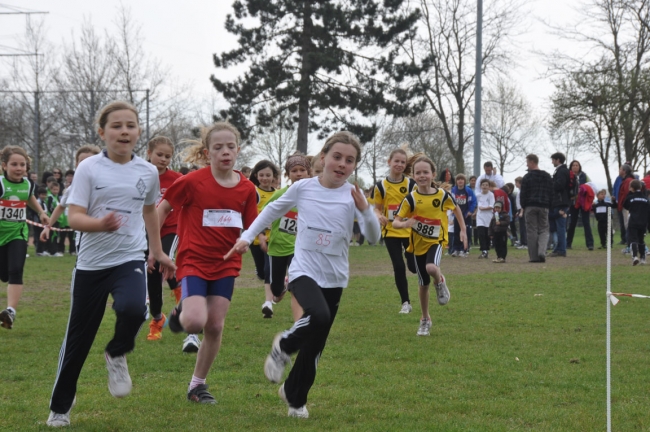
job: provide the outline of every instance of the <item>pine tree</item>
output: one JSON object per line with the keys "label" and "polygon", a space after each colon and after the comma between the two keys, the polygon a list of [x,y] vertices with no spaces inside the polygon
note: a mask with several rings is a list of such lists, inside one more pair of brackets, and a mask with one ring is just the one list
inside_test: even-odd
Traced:
{"label": "pine tree", "polygon": [[398,101],[404,94],[395,92],[396,87],[377,65],[395,56],[394,47],[412,31],[419,15],[418,11],[406,12],[402,7],[403,0],[302,1],[298,0],[238,0],[233,3],[234,16],[228,15],[225,29],[238,37],[239,48],[214,56],[215,66],[226,69],[243,64],[248,65],[248,70],[234,81],[226,82],[214,75],[210,78],[216,88],[230,104],[230,108],[222,113],[240,128],[245,135],[251,133],[256,125],[267,126],[282,114],[288,119],[284,127],[291,128],[298,123],[297,149],[306,154],[308,133],[315,131],[325,134],[343,127],[357,134],[364,143],[371,140],[377,128],[355,120],[355,114],[366,115],[382,110],[398,115],[409,112],[408,105]]}

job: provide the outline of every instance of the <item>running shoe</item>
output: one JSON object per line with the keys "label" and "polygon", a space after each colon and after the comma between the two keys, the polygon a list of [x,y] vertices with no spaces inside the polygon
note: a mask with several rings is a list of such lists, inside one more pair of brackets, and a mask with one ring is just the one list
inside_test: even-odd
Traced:
{"label": "running shoe", "polygon": [[278,333],[273,340],[271,353],[266,357],[264,368],[265,375],[270,382],[278,383],[281,381],[286,365],[291,364],[291,357],[280,348],[280,341],[282,337],[282,333]]}
{"label": "running shoe", "polygon": [[412,310],[412,305],[408,302],[404,302],[402,305],[401,310],[398,312],[401,314],[407,314],[411,312]]}
{"label": "running shoe", "polygon": [[50,413],[47,421],[46,422],[47,426],[54,427],[65,427],[70,425],[70,412],[72,408],[76,405],[76,395],[73,400],[72,405],[70,409],[67,413],[63,414],[56,413],[52,411]]}
{"label": "running shoe", "polygon": [[646,258],[641,258],[640,263],[640,264],[645,265],[646,263]]}
{"label": "running shoe", "polygon": [[640,259],[639,258],[635,256],[632,261],[632,265],[635,266],[639,264],[640,263]]}
{"label": "running shoe", "polygon": [[174,307],[170,313],[168,324],[169,327],[172,332],[175,333],[183,332],[184,331],[179,319],[182,308],[181,309],[182,303],[180,303]]}
{"label": "running shoe", "polygon": [[152,320],[149,325],[150,331],[147,337],[147,340],[154,341],[162,339],[162,331],[165,324],[167,320],[165,315],[163,312],[161,319],[157,320],[153,319]]}
{"label": "running shoe", "polygon": [[178,287],[170,291],[172,291],[172,297],[176,299],[175,300],[176,304],[179,304],[181,300],[182,292],[182,291],[181,287]]}
{"label": "running shoe", "polygon": [[208,390],[208,385],[204,384],[200,384],[188,392],[187,397],[188,401],[204,404],[215,404],[217,403],[215,399],[212,394]]}
{"label": "running shoe", "polygon": [[272,302],[266,300],[262,306],[262,310],[263,316],[265,318],[272,318],[273,314]]}
{"label": "running shoe", "polygon": [[0,325],[5,328],[8,329],[12,329],[13,325],[13,323],[15,320],[15,312],[9,309],[6,309],[0,312]]}
{"label": "running shoe", "polygon": [[128,370],[126,359],[124,355],[115,357],[111,357],[108,352],[105,352],[106,364],[108,372],[108,384],[109,390],[112,396],[120,398],[128,395],[132,388],[132,382]]}
{"label": "running shoe", "polygon": [[63,257],[64,255],[64,254],[60,252],[56,252],[56,253],[52,255],[55,257]]}
{"label": "running shoe", "polygon": [[185,339],[183,343],[182,351],[185,353],[194,353],[198,352],[201,344],[199,337],[195,334],[189,334]]}
{"label": "running shoe", "polygon": [[278,392],[280,398],[287,404],[288,408],[288,417],[304,418],[308,418],[309,414],[305,405],[299,408],[295,408],[291,407],[286,397],[284,389],[284,384],[281,385]]}
{"label": "running shoe", "polygon": [[432,323],[430,319],[421,318],[419,328],[416,335],[421,336],[429,336],[430,334],[430,329],[432,325]]}
{"label": "running shoe", "polygon": [[441,305],[445,305],[449,302],[450,298],[450,293],[446,284],[445,278],[441,274],[441,282],[435,285],[437,296],[438,303]]}

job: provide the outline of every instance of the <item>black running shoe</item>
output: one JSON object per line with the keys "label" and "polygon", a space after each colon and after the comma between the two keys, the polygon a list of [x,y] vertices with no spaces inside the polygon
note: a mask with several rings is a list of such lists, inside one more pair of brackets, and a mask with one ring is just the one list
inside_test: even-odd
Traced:
{"label": "black running shoe", "polygon": [[180,304],[173,308],[169,315],[168,321],[168,325],[170,329],[173,333],[179,333],[184,331],[179,319],[181,311],[181,302]]}
{"label": "black running shoe", "polygon": [[204,404],[215,404],[217,403],[215,399],[208,390],[208,385],[204,384],[200,384],[188,392],[187,397],[188,401]]}

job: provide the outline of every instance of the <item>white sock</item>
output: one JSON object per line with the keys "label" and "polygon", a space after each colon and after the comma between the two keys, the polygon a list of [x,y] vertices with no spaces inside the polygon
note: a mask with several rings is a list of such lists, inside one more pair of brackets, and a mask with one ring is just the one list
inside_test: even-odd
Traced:
{"label": "white sock", "polygon": [[207,383],[206,382],[206,378],[202,379],[197,377],[193,375],[190,383],[188,388],[188,392],[195,388],[199,385]]}
{"label": "white sock", "polygon": [[12,307],[8,306],[7,309],[7,310],[11,312],[15,315],[16,314],[16,310]]}

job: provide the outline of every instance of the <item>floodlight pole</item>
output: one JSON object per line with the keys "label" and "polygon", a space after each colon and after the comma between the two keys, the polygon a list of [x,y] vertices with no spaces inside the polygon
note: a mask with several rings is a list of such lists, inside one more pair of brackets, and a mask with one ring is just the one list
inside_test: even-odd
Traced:
{"label": "floodlight pole", "polygon": [[482,8],[483,10],[482,0],[477,0],[477,17],[476,40],[476,61],[475,84],[475,108],[474,131],[474,155],[473,172],[475,176],[480,176],[481,152],[481,99],[482,77]]}

